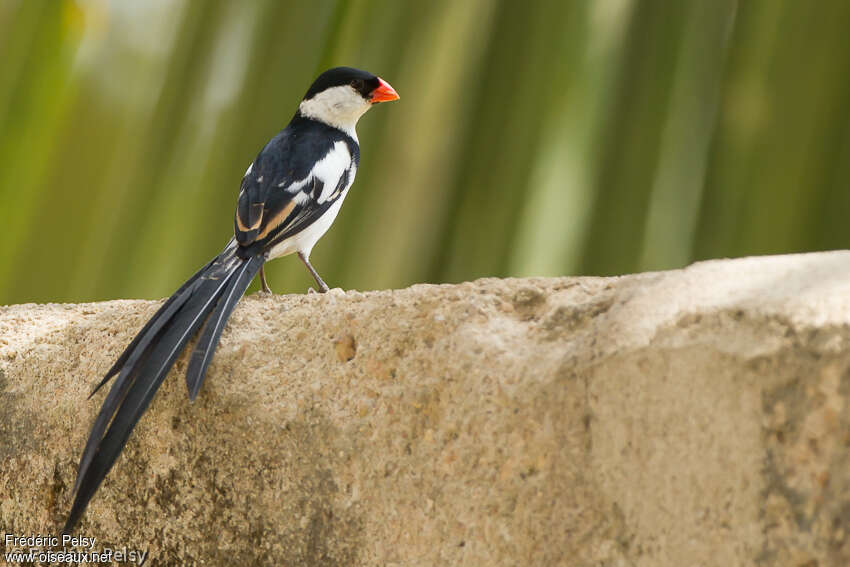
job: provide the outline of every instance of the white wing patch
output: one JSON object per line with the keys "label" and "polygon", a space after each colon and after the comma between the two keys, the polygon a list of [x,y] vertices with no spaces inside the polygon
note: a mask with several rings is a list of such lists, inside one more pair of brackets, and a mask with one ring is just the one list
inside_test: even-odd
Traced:
{"label": "white wing patch", "polygon": [[279,187],[284,187],[288,193],[295,194],[302,190],[305,186],[310,178],[307,178],[294,182],[287,186],[286,182],[282,182],[277,185]]}
{"label": "white wing patch", "polygon": [[347,184],[343,187],[338,187],[329,198],[336,199],[340,192],[346,191],[352,184],[357,171],[357,165],[352,161],[350,165],[348,176]]}
{"label": "white wing patch", "polygon": [[298,206],[303,206],[310,201],[311,197],[309,193],[302,192],[298,192],[291,198]]}
{"label": "white wing patch", "polygon": [[320,194],[316,203],[321,204],[328,200],[335,192],[338,183],[343,174],[351,165],[352,159],[346,143],[342,141],[337,141],[332,149],[321,160],[317,162],[312,171],[311,176],[321,180],[324,184],[321,195]]}
{"label": "white wing patch", "polygon": [[[322,193],[318,196],[317,203],[321,204],[330,199],[338,197],[336,189],[341,177],[346,170],[354,166],[350,152],[346,143],[339,140],[320,161],[315,164],[310,172],[305,178],[287,184],[286,180],[276,185],[294,196],[293,199],[299,204],[303,204],[310,198],[314,179],[319,179],[323,183]],[[353,179],[353,171],[349,175],[349,180]]]}

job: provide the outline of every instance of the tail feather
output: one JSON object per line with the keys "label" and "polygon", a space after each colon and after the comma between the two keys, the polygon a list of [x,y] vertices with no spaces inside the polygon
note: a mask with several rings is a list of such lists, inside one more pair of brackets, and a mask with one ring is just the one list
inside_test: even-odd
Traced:
{"label": "tail feather", "polygon": [[[98,384],[89,395],[89,399],[115,374],[123,367],[128,358],[146,335],[148,330],[157,323],[170,318],[174,311],[172,307],[175,301],[182,297],[185,299],[183,292],[196,283],[198,279],[210,268],[217,259],[215,259],[199,270],[176,291],[163,304],[138,333]],[[169,309],[171,313],[166,313]]]}
{"label": "tail feather", "polygon": [[[84,450],[74,488],[75,493],[79,488],[80,483],[84,477],[98,444],[101,440],[106,428],[143,365],[139,360],[151,352],[147,349],[151,343],[161,338],[161,329],[170,322],[177,312],[193,295],[204,280],[202,276],[208,277],[220,268],[223,261],[230,258],[229,246],[222,253],[194,275],[178,289],[150,319],[125,350],[119,359],[122,363],[119,374],[115,383],[106,398],[92,428]],[[103,385],[108,381],[117,365],[117,363],[90,395],[89,398]]]}
{"label": "tail feather", "polygon": [[193,350],[187,370],[186,379],[190,400],[194,401],[200,389],[224,327],[237,303],[265,261],[261,257],[255,256],[250,259],[241,266],[236,276],[232,277],[219,302],[205,323],[200,336]]}
{"label": "tail feather", "polygon": [[[123,363],[119,370],[110,371],[102,384],[114,373],[118,375],[97,417],[84,450],[75,484],[75,500],[62,533],[68,533],[78,521],[95,492],[115,462],[141,416],[149,405],[162,382],[189,340],[193,337],[209,314],[220,304],[236,303],[263,262],[262,258],[241,259],[237,257],[230,245],[225,251],[181,287],[145,326],[122,355]],[[214,352],[215,345],[213,340],[207,348]],[[202,371],[197,383],[199,387],[203,377]],[[226,315],[221,320],[220,327],[226,322]],[[219,330],[214,337],[216,341],[220,335]]]}
{"label": "tail feather", "polygon": [[[167,309],[160,309],[137,335],[133,341],[135,348],[125,350],[125,363],[121,368],[118,376],[102,405],[99,413],[93,425],[82,456],[74,488],[75,493],[79,488],[80,483],[85,476],[98,445],[102,438],[107,426],[126,395],[129,388],[133,383],[143,365],[142,358],[151,353],[148,347],[153,341],[161,336],[161,330],[194,293],[198,285],[198,279],[192,285],[183,287],[167,300]],[[108,376],[101,383],[98,388],[106,382]]]}

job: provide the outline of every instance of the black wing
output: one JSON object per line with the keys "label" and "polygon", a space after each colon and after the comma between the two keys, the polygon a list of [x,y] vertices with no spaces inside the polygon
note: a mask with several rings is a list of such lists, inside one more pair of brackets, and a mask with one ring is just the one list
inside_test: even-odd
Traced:
{"label": "black wing", "polygon": [[266,249],[299,232],[316,220],[338,199],[353,180],[359,158],[359,149],[352,139],[338,131],[332,136],[313,121],[306,128],[288,127],[269,142],[249,168],[242,180],[235,217],[235,232],[238,243],[244,248],[260,247]]}

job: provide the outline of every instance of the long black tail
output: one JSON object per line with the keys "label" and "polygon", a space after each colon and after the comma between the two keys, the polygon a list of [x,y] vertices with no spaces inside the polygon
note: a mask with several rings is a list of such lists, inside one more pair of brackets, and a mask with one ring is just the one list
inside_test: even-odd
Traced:
{"label": "long black tail", "polygon": [[76,496],[62,533],[68,533],[75,526],[92,497],[124,447],[133,429],[186,344],[206,321],[192,354],[186,378],[191,400],[197,395],[227,319],[265,260],[263,256],[255,256],[245,259],[237,255],[237,244],[233,240],[224,251],[194,275],[170,297],[140,331],[92,393],[93,394],[117,373],[117,378],[106,398],[95,421],[82,456],[74,488]]}

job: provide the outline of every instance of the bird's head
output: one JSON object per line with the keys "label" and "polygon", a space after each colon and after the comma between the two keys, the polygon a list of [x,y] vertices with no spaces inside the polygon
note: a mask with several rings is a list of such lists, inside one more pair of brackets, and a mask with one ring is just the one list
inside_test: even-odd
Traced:
{"label": "bird's head", "polygon": [[358,120],[373,104],[396,100],[400,97],[393,88],[384,80],[365,71],[347,67],[336,67],[322,73],[313,83],[305,95],[299,106],[299,112],[302,116],[314,119],[354,134],[354,128]]}

